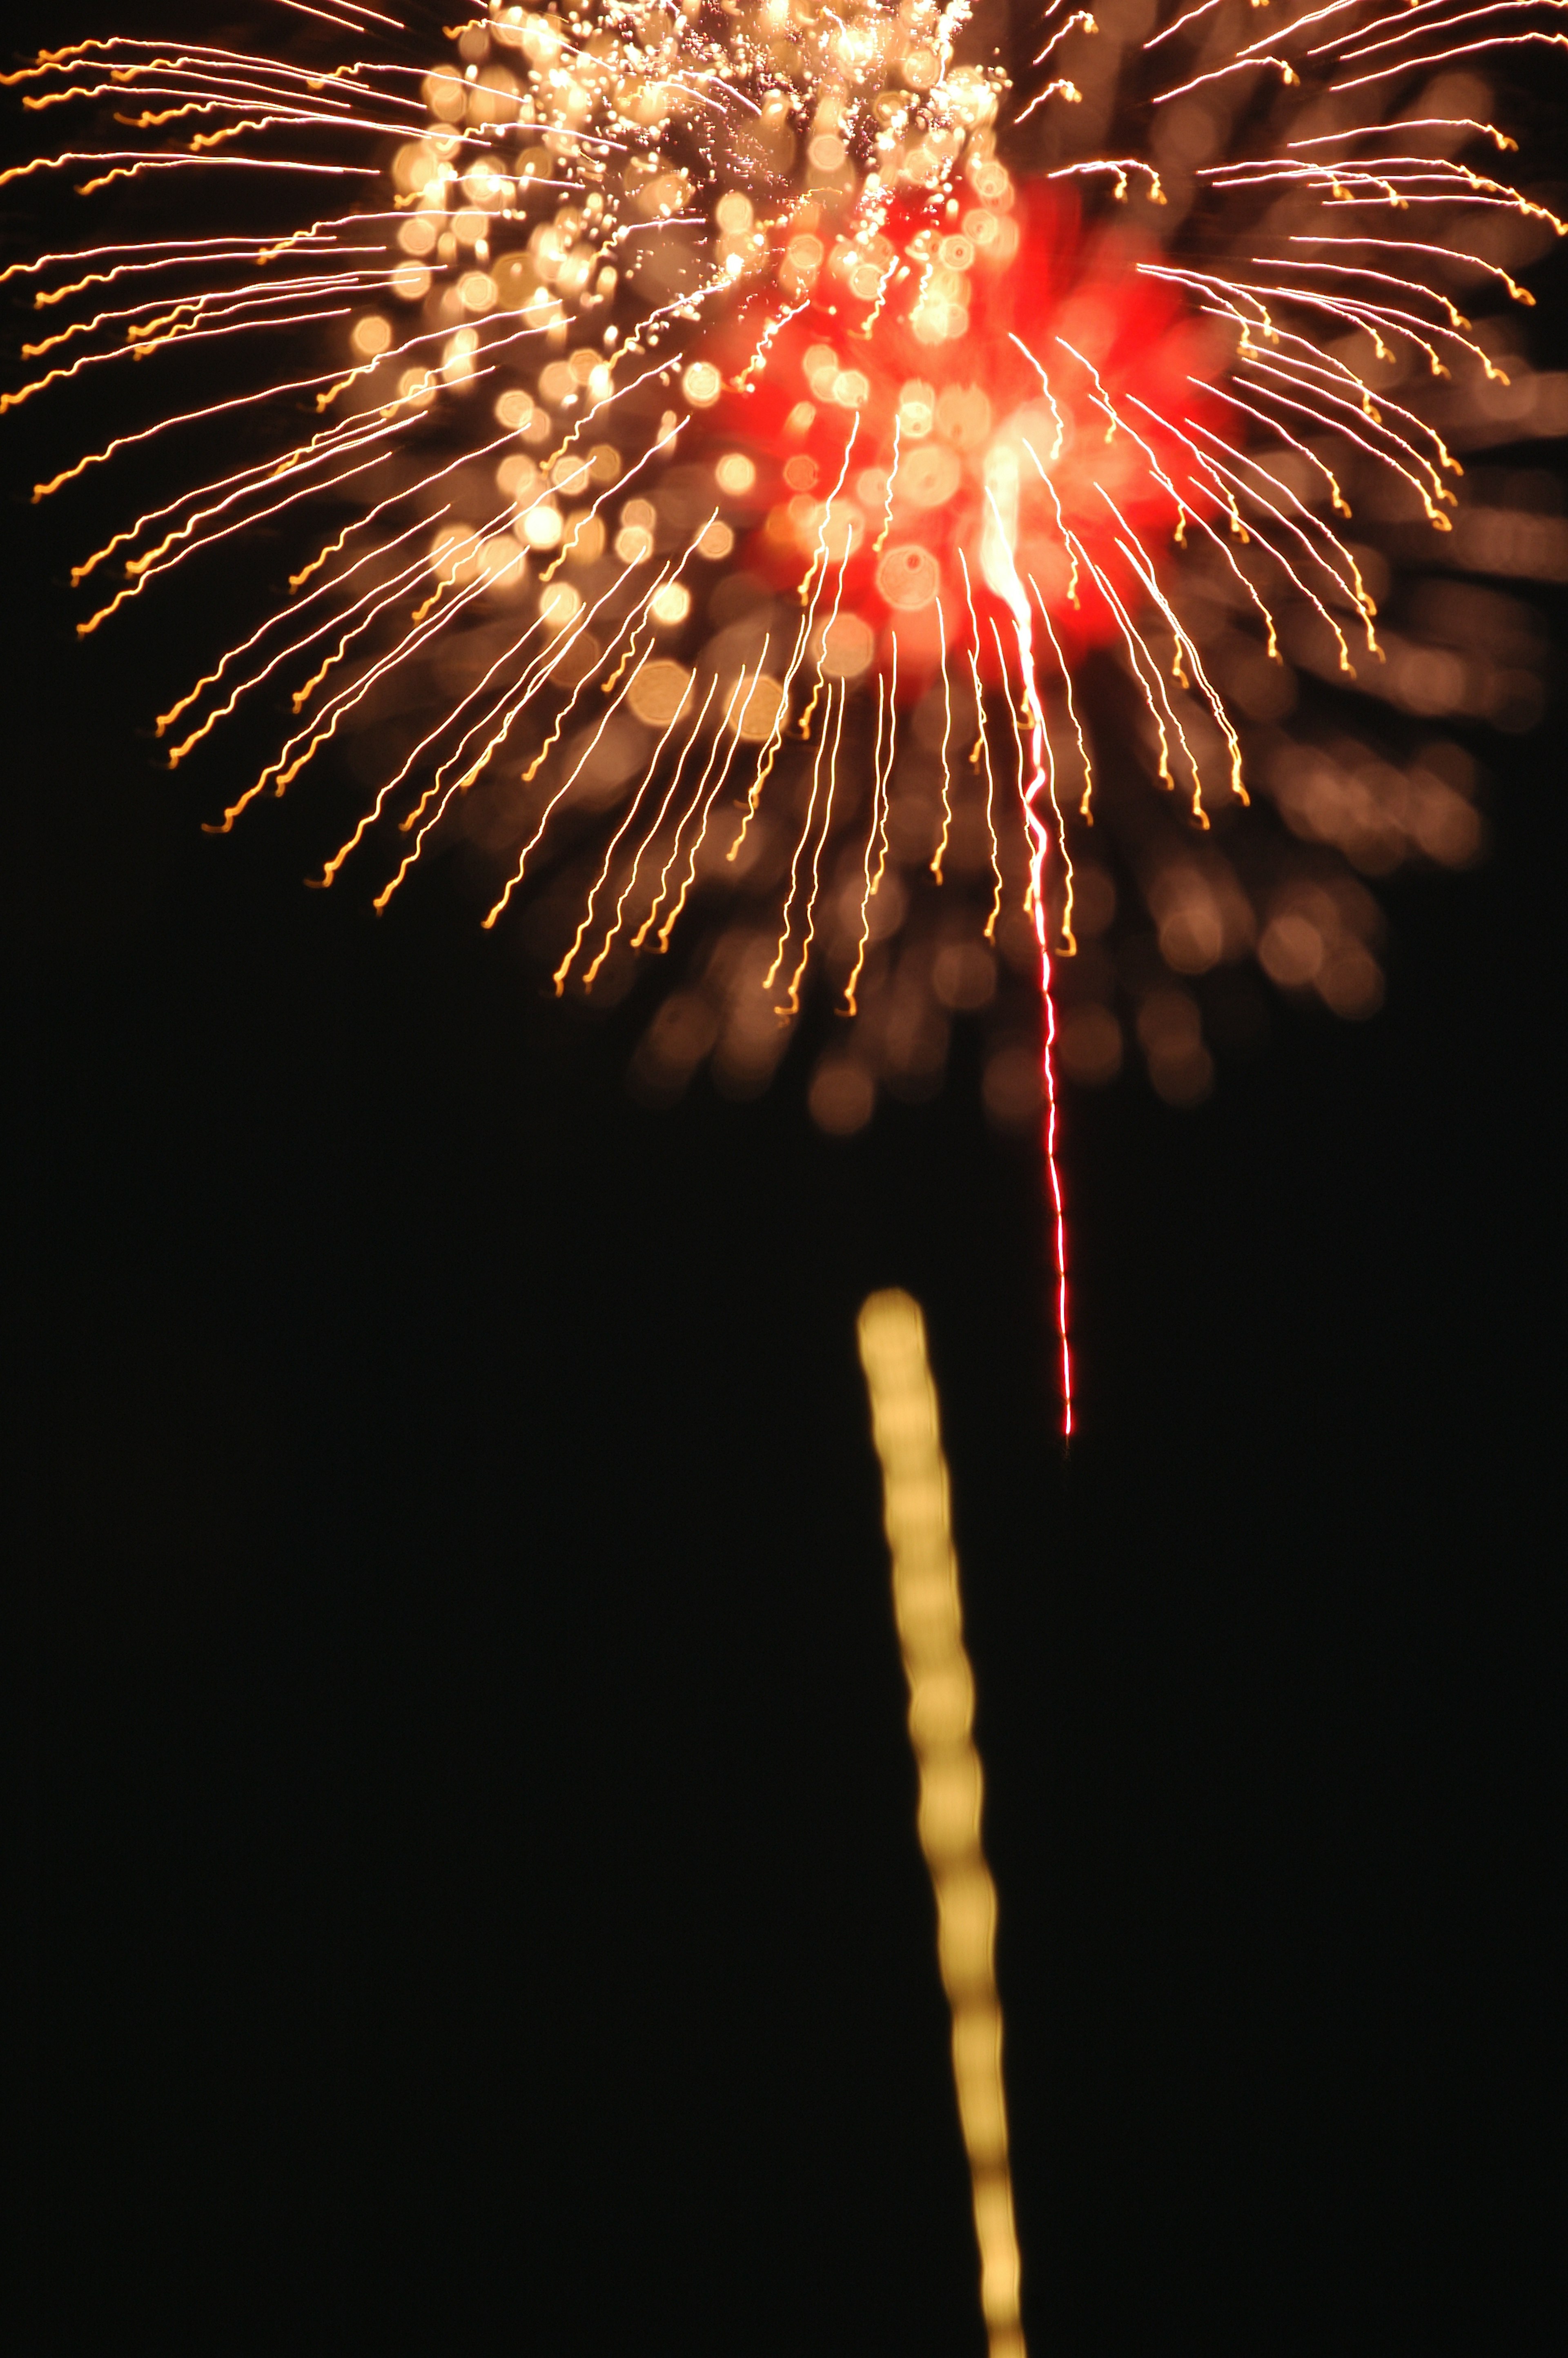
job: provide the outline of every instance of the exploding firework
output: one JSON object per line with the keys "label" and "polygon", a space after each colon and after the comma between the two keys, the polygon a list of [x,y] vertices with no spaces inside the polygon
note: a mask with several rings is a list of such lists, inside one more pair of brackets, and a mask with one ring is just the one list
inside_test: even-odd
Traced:
{"label": "exploding firework", "polygon": [[[270,47],[107,38],[47,54],[10,78],[31,111],[87,110],[79,143],[7,176],[56,173],[135,216],[13,270],[44,318],[6,407],[68,387],[103,409],[135,362],[195,388],[94,446],[37,489],[66,497],[175,437],[211,454],[192,490],[156,502],[81,558],[88,635],[179,572],[296,539],[262,619],[157,718],[171,766],[205,755],[242,704],[283,702],[282,742],[211,822],[222,829],[357,743],[373,750],[365,802],[317,881],[361,871],[384,910],[427,851],[461,838],[493,868],[484,923],[530,927],[557,990],[616,997],[695,903],[710,934],[638,1051],[640,1085],[670,1095],[702,1060],[738,1095],[765,1084],[820,968],[847,1019],[815,1074],[810,1104],[824,1128],[856,1128],[881,1087],[918,1097],[940,1076],[950,1015],[993,1001],[1000,967],[1027,972],[1044,996],[1044,1051],[998,1036],[985,1092],[999,1120],[1044,1120],[1061,1277],[1054,1071],[1092,1082],[1118,1069],[1127,1001],[1157,1089],[1193,1103],[1213,1077],[1197,983],[1255,954],[1270,979],[1354,1016],[1378,1004],[1377,907],[1359,881],[1412,853],[1460,864],[1478,843],[1469,759],[1432,728],[1449,711],[1529,726],[1538,691],[1510,601],[1444,583],[1395,634],[1377,616],[1395,569],[1444,558],[1465,572],[1566,570],[1550,521],[1459,505],[1462,449],[1568,426],[1562,385],[1513,362],[1520,268],[1564,226],[1523,182],[1482,73],[1491,57],[1564,45],[1548,1],[1284,5],[1046,7],[1017,58],[966,0],[492,6],[452,27],[341,0],[276,0]],[[1149,913],[1107,948],[1118,881]],[[133,234],[160,189],[178,200],[152,234]],[[1237,820],[1258,786],[1283,825]],[[1132,755],[1159,791],[1121,792]]]}

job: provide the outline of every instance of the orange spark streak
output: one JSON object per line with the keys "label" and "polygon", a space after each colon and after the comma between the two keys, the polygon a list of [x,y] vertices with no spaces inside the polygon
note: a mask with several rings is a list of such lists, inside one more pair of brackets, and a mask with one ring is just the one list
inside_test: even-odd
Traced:
{"label": "orange spark streak", "polygon": [[[593,920],[598,898],[609,876],[616,850],[630,829],[653,783],[661,760],[673,733],[689,707],[684,699],[673,713],[646,765],[633,796],[618,827],[609,839],[600,871],[587,898],[575,937],[552,978],[557,997],[564,993],[567,979]],[[589,990],[608,954],[611,934],[584,974],[584,990]]]}
{"label": "orange spark streak", "polygon": [[[793,932],[793,912],[799,887],[800,866],[811,833],[822,781],[825,751],[827,743],[833,691],[829,687],[829,710],[817,742],[807,808],[793,857],[789,888],[783,908],[780,935],[773,961],[762,979],[761,988],[765,991],[771,989],[782,964]],[[782,1015],[787,1011],[778,1008],[777,1012]]]}
{"label": "orange spark streak", "polygon": [[[643,858],[665,823],[692,751],[697,741],[719,685],[716,676],[709,680],[708,693],[691,725],[672,773],[665,794],[633,857],[632,869],[618,898],[613,920],[584,981],[591,981],[603,962],[622,923],[626,905],[636,887]],[[672,730],[690,708],[683,703],[671,725]],[[644,785],[651,783],[654,772],[652,763],[644,776]],[[668,730],[659,751],[668,740]]]}
{"label": "orange spark streak", "polygon": [[930,871],[939,886],[943,881],[942,863],[949,835],[952,818],[949,752],[953,722],[950,677],[946,662],[947,631],[940,598],[933,600],[935,608],[941,658],[941,673],[944,700],[944,724],[940,752],[942,777],[942,825],[937,847],[930,863]]}
{"label": "orange spark streak", "polygon": [[725,730],[731,731],[724,759],[710,790],[690,845],[686,871],[676,901],[660,929],[659,946],[661,953],[667,951],[671,934],[685,907],[695,879],[697,860],[706,837],[714,806],[728,780],[741,742],[741,727],[764,665],[769,641],[765,637],[762,653],[748,683],[747,673],[742,668],[716,740],[715,752]]}
{"label": "orange spark streak", "polygon": [[[848,683],[838,682],[837,725],[827,763],[827,788],[821,827],[813,854],[810,890],[806,903],[805,928],[800,956],[788,985],[788,1013],[792,1016],[799,1012],[799,989],[806,968],[815,935],[815,914],[819,894],[821,854],[830,827],[838,780],[838,760],[848,698]],[[822,745],[826,747],[832,713],[830,708],[823,731]]]}
{"label": "orange spark streak", "polygon": [[888,682],[879,677],[877,730],[872,769],[872,794],[862,869],[863,882],[856,956],[845,986],[845,1012],[853,1017],[858,1011],[856,991],[864,965],[870,936],[870,907],[875,891],[871,871],[873,854],[880,841],[885,861],[884,729],[890,739],[892,716],[892,695],[896,693],[896,673],[891,695]]}

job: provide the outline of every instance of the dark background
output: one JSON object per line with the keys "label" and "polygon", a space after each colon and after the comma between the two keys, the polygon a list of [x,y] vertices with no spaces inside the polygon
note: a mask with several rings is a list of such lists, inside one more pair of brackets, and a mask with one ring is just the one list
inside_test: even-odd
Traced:
{"label": "dark background", "polygon": [[[1391,882],[1389,1007],[1356,1029],[1274,1002],[1269,1044],[1195,1113],[1164,1109],[1135,1077],[1065,1107],[1081,1433],[1057,1442],[1038,1151],[988,1132],[963,1036],[946,1094],[835,1142],[809,1126],[798,1050],[762,1102],[640,1109],[622,1078],[649,998],[600,1022],[543,999],[536,972],[436,876],[380,922],[353,892],[299,889],[332,830],[319,804],[266,805],[235,840],[201,836],[202,793],[156,768],[138,723],[245,589],[222,580],[79,651],[57,518],[10,508],[13,674],[5,708],[13,1281],[19,1635],[20,2200],[24,2353],[675,2348],[727,2358],[981,2352],[973,2251],[853,1320],[873,1285],[907,1284],[925,1305],[942,1391],[987,1774],[1028,2331],[1042,2353],[1547,2352],[1562,2345],[1549,2306],[1558,2049],[1548,1736],[1558,1693],[1560,1318],[1552,1299],[1562,704],[1535,740],[1483,741],[1491,855],[1476,871]],[[6,478],[26,486],[59,427],[9,421]]]}

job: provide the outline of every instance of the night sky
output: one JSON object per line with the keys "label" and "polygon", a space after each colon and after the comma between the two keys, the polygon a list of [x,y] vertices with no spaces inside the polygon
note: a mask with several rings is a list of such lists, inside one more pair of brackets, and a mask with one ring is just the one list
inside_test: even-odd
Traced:
{"label": "night sky", "polygon": [[[1555,2115],[1548,1741],[1557,1701],[1559,1316],[1552,1292],[1563,706],[1532,739],[1480,738],[1490,855],[1465,875],[1410,872],[1387,883],[1389,1005],[1356,1027],[1271,997],[1269,1038],[1193,1112],[1162,1107],[1136,1074],[1064,1106],[1080,1433],[1058,1442],[1039,1149],[988,1130],[964,1026],[945,1093],[836,1141],[809,1123],[800,1045],[761,1101],[639,1106],[624,1077],[662,978],[604,1019],[558,1005],[449,867],[376,920],[362,892],[300,888],[333,834],[331,797],[270,803],[232,839],[201,835],[216,787],[156,767],[144,719],[247,592],[222,578],[78,649],[58,520],[12,500],[6,835],[15,1393],[24,1707],[10,1727],[20,1782],[26,2353],[678,2349],[699,2358],[979,2358],[973,2246],[853,1316],[871,1288],[902,1283],[925,1304],[941,1390],[987,1781],[1027,2329],[1037,2353],[1544,2352],[1555,2207],[1540,2148]],[[6,421],[5,479],[25,487],[59,427]]]}

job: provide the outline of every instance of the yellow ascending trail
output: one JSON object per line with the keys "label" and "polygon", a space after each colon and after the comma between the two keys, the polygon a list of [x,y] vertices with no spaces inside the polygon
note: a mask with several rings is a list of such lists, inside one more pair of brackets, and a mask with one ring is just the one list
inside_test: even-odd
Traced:
{"label": "yellow ascending trail", "polygon": [[1024,2358],[1019,2304],[1020,2266],[1014,2223],[1001,2068],[1001,2019],[994,1976],[995,1890],[980,1845],[981,1770],[971,1736],[975,1686],[964,1644],[936,1396],[928,1364],[923,1314],[910,1295],[892,1290],[871,1295],[859,1315],[859,1339],[884,1483],[884,1521],[892,1555],[895,1612],[911,1696],[909,1724],[920,1775],[919,1833],[936,1897],[939,1963],[952,2014],[954,2066],[962,2129],[971,2170],[982,2301],[992,2358]]}

